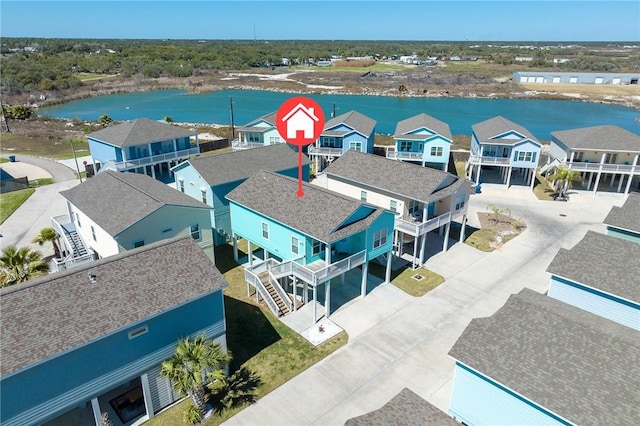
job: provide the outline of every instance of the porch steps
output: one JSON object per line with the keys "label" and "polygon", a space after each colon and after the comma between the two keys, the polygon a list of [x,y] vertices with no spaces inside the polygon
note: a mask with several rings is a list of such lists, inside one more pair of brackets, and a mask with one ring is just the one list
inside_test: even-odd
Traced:
{"label": "porch steps", "polygon": [[260,280],[277,306],[279,311],[279,316],[283,316],[291,312],[278,293],[273,287],[269,279],[269,271],[265,271],[258,274]]}
{"label": "porch steps", "polygon": [[75,230],[73,231],[67,231],[67,236],[73,247],[73,257],[75,258],[83,256],[89,253],[88,252],[84,243],[78,234]]}

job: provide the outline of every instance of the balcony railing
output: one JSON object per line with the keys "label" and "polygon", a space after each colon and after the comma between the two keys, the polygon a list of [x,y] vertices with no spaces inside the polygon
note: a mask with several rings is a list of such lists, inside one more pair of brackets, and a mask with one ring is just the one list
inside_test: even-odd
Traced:
{"label": "balcony railing", "polygon": [[479,156],[471,155],[469,159],[469,163],[475,165],[506,165],[510,164],[511,160],[509,157],[501,157],[483,156]]}
{"label": "balcony railing", "polygon": [[234,151],[251,149],[265,146],[264,143],[256,142],[250,142],[242,141],[239,139],[234,139],[232,142],[232,148]]}
{"label": "balcony railing", "polygon": [[410,221],[397,217],[395,220],[395,229],[410,235],[413,236],[421,236],[450,222],[452,217],[452,212],[449,212],[423,222],[416,222]]}
{"label": "balcony railing", "polygon": [[264,285],[261,281],[257,274],[245,268],[245,281],[251,285],[253,285],[258,293],[263,298],[270,309],[274,314],[274,315],[279,316],[279,309],[276,303],[266,289]]}
{"label": "balcony railing", "polygon": [[106,168],[111,167],[117,171],[121,171],[170,161],[181,158],[185,158],[200,154],[200,148],[198,147],[178,151],[155,155],[138,159],[127,160],[120,162],[106,162],[104,166]]}
{"label": "balcony railing", "polygon": [[318,147],[312,144],[308,148],[308,154],[311,155],[337,156],[342,156],[342,148],[324,147]]}
{"label": "balcony railing", "polygon": [[625,164],[596,163],[584,162],[566,162],[567,167],[573,170],[582,171],[602,171],[609,172],[632,173],[639,171],[640,173],[640,165],[636,166]]}
{"label": "balcony railing", "polygon": [[79,257],[73,258],[72,256],[68,256],[63,259],[52,259],[50,265],[50,272],[58,272],[67,269],[94,261],[94,256],[92,252],[87,254]]}
{"label": "balcony railing", "polygon": [[423,160],[425,154],[421,152],[411,152],[403,151],[387,150],[386,157],[390,159],[403,160]]}
{"label": "balcony railing", "polygon": [[292,260],[279,263],[271,259],[249,268],[251,272],[255,274],[264,269],[268,268],[275,279],[292,275],[314,286],[338,276],[352,269],[365,263],[366,259],[366,249],[334,263],[325,266],[317,270],[313,270],[304,265],[297,263],[296,260]]}

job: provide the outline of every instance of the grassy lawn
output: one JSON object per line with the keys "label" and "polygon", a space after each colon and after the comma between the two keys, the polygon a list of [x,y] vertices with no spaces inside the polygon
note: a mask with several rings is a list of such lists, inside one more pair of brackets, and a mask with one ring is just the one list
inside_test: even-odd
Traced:
{"label": "grassy lawn", "polygon": [[456,173],[459,177],[464,178],[466,178],[466,171],[465,167],[466,163],[465,161],[456,161],[455,163]]}
{"label": "grassy lawn", "polygon": [[79,73],[74,76],[76,77],[81,81],[87,81],[103,79],[116,77],[118,77],[114,75],[95,73]]}
{"label": "grassy lawn", "polygon": [[546,179],[539,174],[536,174],[536,183],[534,187],[534,193],[538,199],[543,200],[553,201],[553,196],[552,196],[554,192],[552,188],[548,186]]}
{"label": "grassy lawn", "polygon": [[205,152],[200,154],[200,157],[213,156],[228,153],[233,152],[233,148],[231,147],[226,147],[228,148],[223,148]]}
{"label": "grassy lawn", "polygon": [[[73,153],[69,140],[59,140],[55,138],[41,137],[35,137],[17,134],[2,134],[2,148],[4,153],[11,154],[18,154],[57,159],[69,159],[73,158]],[[77,157],[80,157],[89,155],[89,149],[88,142],[76,138],[73,142]]]}
{"label": "grassy lawn", "polygon": [[33,180],[29,182],[30,187],[33,188],[41,186],[53,184],[54,182],[53,178],[43,178],[39,179]]}
{"label": "grassy lawn", "polygon": [[0,158],[0,164],[3,163],[9,162],[9,159],[7,158]]}
{"label": "grassy lawn", "polygon": [[[347,334],[343,332],[316,348],[281,322],[266,307],[255,304],[255,297],[248,297],[242,267],[233,262],[232,250],[231,246],[222,246],[216,252],[216,263],[218,268],[224,275],[230,285],[224,292],[225,313],[227,324],[227,345],[233,356],[233,360],[230,366],[230,374],[244,367],[254,371],[261,378],[262,384],[257,390],[257,399],[267,394],[338,349],[347,342]],[[165,411],[146,424],[153,426],[181,424],[184,402]],[[218,425],[246,407],[245,403],[237,407],[223,410],[214,414],[204,425]],[[239,250],[246,249],[246,243],[240,241]]]}
{"label": "grassy lawn", "polygon": [[5,193],[0,194],[0,224],[2,223],[22,205],[36,190],[32,188],[27,188],[27,189]]}
{"label": "grassy lawn", "polygon": [[489,245],[494,241],[498,234],[494,231],[489,229],[478,229],[472,233],[466,238],[465,243],[481,251],[490,252],[495,249]]}
{"label": "grassy lawn", "polygon": [[[391,278],[391,283],[408,294],[417,297],[421,297],[445,281],[443,277],[423,267],[413,270],[409,267],[392,271]],[[385,267],[375,262],[369,263],[369,272],[378,277],[384,279],[385,275]],[[423,277],[421,280],[416,280],[411,277],[417,274]]]}

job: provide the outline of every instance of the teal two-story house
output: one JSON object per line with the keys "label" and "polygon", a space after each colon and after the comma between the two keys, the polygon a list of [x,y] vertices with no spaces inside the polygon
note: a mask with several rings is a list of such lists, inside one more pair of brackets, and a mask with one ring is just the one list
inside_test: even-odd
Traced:
{"label": "teal two-story house", "polygon": [[161,363],[174,353],[178,339],[203,334],[226,348],[226,325],[222,290],[229,285],[211,261],[191,238],[185,237],[161,241],[74,268],[0,290],[2,317],[0,340],[0,422],[3,426],[104,425],[103,418],[108,417],[114,426],[138,424],[180,399],[168,379],[160,374]]}
{"label": "teal two-story house", "polygon": [[[215,246],[225,244],[230,241],[232,232],[228,201],[226,195],[255,173],[261,170],[267,170],[295,178],[298,178],[298,155],[289,144],[276,144],[249,150],[241,150],[225,154],[197,158],[186,161],[172,169],[175,175],[176,189],[191,197],[208,205],[213,208],[212,227]],[[302,173],[302,178],[306,183],[310,180],[309,159],[303,154]]]}
{"label": "teal two-story house", "polygon": [[169,168],[188,158],[199,155],[198,134],[180,127],[144,118],[113,125],[87,135],[91,156],[93,160],[94,170],[103,169],[109,169],[122,172],[133,172],[145,174],[166,182],[173,180]]}
{"label": "teal two-story house", "polygon": [[622,207],[613,206],[604,221],[607,228],[607,235],[613,236],[635,242],[640,243],[640,193],[630,193]]}
{"label": "teal two-story house", "polygon": [[351,111],[344,114],[332,118],[325,123],[324,129],[317,141],[308,147],[308,153],[312,161],[315,161],[315,171],[318,173],[323,170],[326,166],[336,158],[351,150],[368,153],[373,153],[375,129],[376,121],[356,111]]}
{"label": "teal two-story house", "polygon": [[238,133],[238,137],[232,141],[232,147],[234,151],[243,150],[278,144],[286,143],[277,130],[275,122],[276,112],[274,111],[235,129]]}
{"label": "teal two-story house", "polygon": [[453,139],[449,125],[426,114],[422,113],[398,122],[394,134],[395,145],[389,148],[386,153],[386,158],[415,163],[447,172],[450,155],[450,149]]}
{"label": "teal two-story house", "polygon": [[[268,305],[276,315],[284,315],[297,308],[299,302],[308,302],[309,289],[312,293],[314,323],[317,318],[316,312],[317,290],[323,287],[325,291],[324,304],[326,317],[330,315],[330,296],[332,279],[340,277],[339,285],[345,285],[345,274],[351,271],[361,272],[360,293],[363,297],[366,293],[368,265],[370,261],[382,257],[386,263],[386,283],[390,280],[394,222],[394,215],[391,211],[371,205],[313,185],[303,184],[304,196],[298,196],[298,183],[296,179],[265,171],[255,174],[227,195],[229,200],[234,243],[239,236],[248,241],[248,263],[245,268],[245,276],[248,286],[256,288],[256,294],[264,298]],[[263,259],[254,257],[254,248],[262,249]],[[233,244],[237,259],[237,245]]]}
{"label": "teal two-story house", "polygon": [[472,125],[471,151],[469,160],[466,165],[468,178],[478,185],[483,181],[497,182],[509,186],[513,184],[529,185],[532,190],[535,183],[535,174],[538,164],[542,145],[527,129],[501,116],[497,117]]}

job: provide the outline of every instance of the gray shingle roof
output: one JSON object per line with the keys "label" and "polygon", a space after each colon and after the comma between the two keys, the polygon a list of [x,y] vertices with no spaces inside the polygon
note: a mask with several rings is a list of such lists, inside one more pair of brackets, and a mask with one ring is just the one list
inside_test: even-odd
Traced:
{"label": "gray shingle roof", "polygon": [[394,134],[394,138],[401,139],[416,139],[423,140],[433,136],[419,135],[408,135],[408,133],[422,128],[426,128],[450,140],[452,140],[451,132],[448,124],[423,113],[417,115],[398,122]]}
{"label": "gray shingle roof", "polygon": [[[197,158],[188,160],[205,181],[211,186],[248,178],[259,170],[265,170],[277,172],[296,167],[298,163],[298,153],[289,145],[284,143],[251,149],[239,151],[218,155]],[[308,164],[309,160],[307,156],[303,154],[303,164]]]}
{"label": "gray shingle roof", "polygon": [[640,194],[636,193],[630,193],[626,201],[622,207],[613,206],[604,222],[607,225],[635,232],[640,233]]}
{"label": "gray shingle roof", "polygon": [[326,174],[344,178],[352,181],[420,201],[428,202],[443,198],[458,190],[466,181],[452,174],[415,164],[387,159],[381,156],[353,151],[348,151],[325,169]]}
{"label": "gray shingle roof", "polygon": [[[298,181],[294,179],[266,171],[259,171],[228,194],[227,198],[234,202],[325,243],[330,243],[341,239],[366,228],[382,214],[384,210],[321,188],[303,182],[304,197],[297,197]],[[366,217],[342,228],[339,227],[361,206],[366,206],[373,212]]]}
{"label": "gray shingle roof", "polygon": [[[0,290],[0,300],[2,315],[0,344],[1,364],[1,374],[5,375],[64,352],[205,295],[228,286],[226,281],[203,250],[189,236],[158,242],[31,281],[6,288]],[[96,275],[96,282],[92,283],[88,273]]]}
{"label": "gray shingle roof", "polygon": [[363,415],[350,419],[345,422],[345,426],[389,426],[393,425],[416,426],[427,426],[431,425],[436,426],[459,426],[460,424],[451,417],[407,388],[405,388],[379,409],[373,411]]}
{"label": "gray shingle roof", "polygon": [[571,149],[596,150],[602,150],[604,149],[613,151],[640,152],[640,136],[614,125],[605,125],[568,130],[552,132],[552,136]]}
{"label": "gray shingle roof", "polygon": [[80,185],[59,193],[111,235],[115,236],[143,218],[162,207],[168,205],[210,209],[211,207],[184,194],[146,175],[134,173],[120,173],[108,170],[100,173]]}
{"label": "gray shingle roof", "polygon": [[547,269],[548,272],[628,300],[640,303],[640,244],[594,232],[589,230],[583,239],[570,249],[560,249]]}
{"label": "gray shingle roof", "polygon": [[268,127],[258,127],[254,125],[260,122],[260,121],[264,121],[268,123],[275,128],[276,112],[274,111],[250,122],[243,126],[238,127],[237,130],[252,131],[258,132],[262,132],[271,129]]}
{"label": "gray shingle roof", "polygon": [[[498,116],[473,125],[472,124],[472,129],[477,138],[480,143],[501,144],[515,145],[525,139],[529,139],[539,144],[540,143],[527,129],[501,116]],[[496,137],[511,131],[515,131],[526,138],[521,139],[493,139]]]}
{"label": "gray shingle roof", "polygon": [[472,320],[448,354],[455,359],[575,424],[593,425],[618,424],[636,424],[638,419],[638,390],[640,386],[640,332],[525,288],[519,294],[511,296],[503,307],[490,317]]}
{"label": "gray shingle roof", "polygon": [[[376,123],[376,121],[356,111],[350,111],[328,120],[325,124],[324,129],[327,130],[342,123],[362,134],[368,137],[374,130]],[[340,132],[340,134],[344,134],[346,132]],[[325,132],[321,133],[325,135]]]}
{"label": "gray shingle roof", "polygon": [[98,140],[119,147],[125,147],[186,137],[195,136],[198,132],[189,131],[177,126],[167,124],[145,118],[141,118],[133,121],[125,122],[88,134],[87,138]]}

